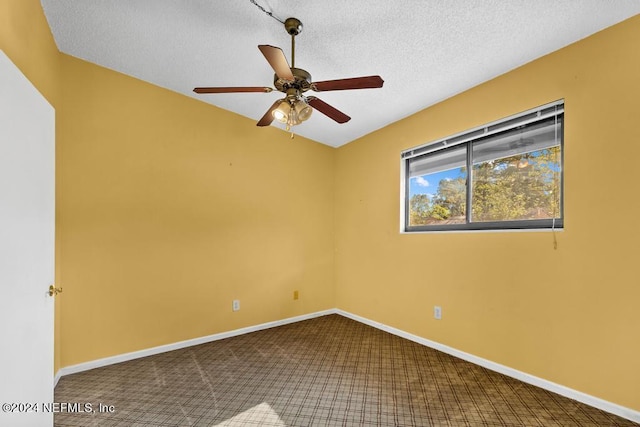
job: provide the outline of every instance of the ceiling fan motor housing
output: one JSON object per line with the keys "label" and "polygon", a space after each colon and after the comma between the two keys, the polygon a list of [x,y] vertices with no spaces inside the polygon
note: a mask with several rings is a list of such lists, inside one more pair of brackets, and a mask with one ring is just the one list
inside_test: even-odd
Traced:
{"label": "ceiling fan motor housing", "polygon": [[294,77],[294,81],[290,81],[280,78],[276,75],[274,75],[274,85],[278,91],[286,93],[288,89],[295,88],[301,92],[305,92],[311,89],[311,85],[312,79],[310,74],[305,70],[298,68],[291,68],[292,73]]}

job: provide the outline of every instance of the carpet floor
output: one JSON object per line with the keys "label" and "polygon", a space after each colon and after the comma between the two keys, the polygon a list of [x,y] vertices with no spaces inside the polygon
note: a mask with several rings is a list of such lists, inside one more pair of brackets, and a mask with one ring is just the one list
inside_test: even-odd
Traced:
{"label": "carpet floor", "polygon": [[63,377],[55,389],[55,402],[91,404],[91,412],[58,412],[54,418],[56,427],[123,426],[265,426],[533,426],[639,426],[632,422],[385,332],[338,315],[329,315],[317,318],[96,369]]}

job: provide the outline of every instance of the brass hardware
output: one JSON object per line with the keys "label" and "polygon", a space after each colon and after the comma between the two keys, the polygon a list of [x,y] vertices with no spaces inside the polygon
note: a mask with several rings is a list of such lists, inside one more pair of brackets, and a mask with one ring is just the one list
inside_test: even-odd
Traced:
{"label": "brass hardware", "polygon": [[296,18],[290,17],[285,20],[284,25],[287,33],[291,35],[291,68],[295,68],[295,36],[299,34],[302,31],[303,27],[302,23]]}
{"label": "brass hardware", "polygon": [[62,293],[63,289],[54,287],[54,285],[50,285],[48,292],[49,296],[53,297],[54,296],[60,293]]}
{"label": "brass hardware", "polygon": [[312,88],[312,77],[309,72],[303,69],[291,67],[291,71],[294,77],[294,81],[293,82],[281,79],[277,75],[274,75],[274,85],[279,92],[287,93],[287,89],[296,89],[301,92],[305,92]]}
{"label": "brass hardware", "polygon": [[290,17],[285,20],[284,25],[287,32],[289,34],[293,36],[299,35],[303,28],[301,21],[296,18]]}

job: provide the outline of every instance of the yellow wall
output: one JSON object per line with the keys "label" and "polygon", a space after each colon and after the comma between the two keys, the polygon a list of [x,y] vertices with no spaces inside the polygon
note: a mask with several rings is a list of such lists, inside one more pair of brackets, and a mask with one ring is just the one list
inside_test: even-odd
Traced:
{"label": "yellow wall", "polygon": [[[325,309],[334,306],[640,411],[640,376],[637,303],[640,293],[634,265],[640,233],[633,224],[640,207],[633,161],[640,153],[640,134],[637,129],[640,17],[636,17],[335,150],[298,137],[293,141],[277,129],[257,129],[252,121],[57,52],[38,0],[0,0],[0,46],[57,109],[57,198],[56,281],[65,290],[56,303],[56,369],[104,357]],[[399,234],[399,151],[561,98],[566,102],[565,153],[566,229],[558,234],[558,250],[549,232]],[[432,306],[443,306],[443,321],[432,320]],[[242,310],[231,313],[230,304],[233,298],[242,300]],[[291,299],[294,288],[302,293],[299,302]]]}
{"label": "yellow wall", "polygon": [[[65,289],[56,302],[56,369],[74,364],[334,307],[333,268],[333,149],[297,136],[292,142],[287,134],[272,128],[259,130],[253,121],[125,76],[58,53],[38,0],[0,0],[0,46],[56,108],[57,155],[56,220],[56,283]],[[231,299],[241,299],[241,311],[231,312]],[[300,291],[300,300],[292,301],[293,290]]]}
{"label": "yellow wall", "polygon": [[[533,62],[338,149],[336,160],[336,301],[339,308],[610,401],[640,411],[640,318],[638,307],[640,296],[637,262],[640,232],[635,222],[640,208],[636,159],[640,158],[640,129],[638,125],[640,90],[640,17],[636,17]],[[508,232],[399,234],[400,151],[562,98],[565,98],[565,231],[557,233],[558,249],[554,250],[551,232]],[[443,321],[433,320],[433,305],[443,306]]]}
{"label": "yellow wall", "polygon": [[[61,312],[63,329],[62,362],[65,366],[326,309],[334,307],[333,268],[333,169],[335,149],[298,137],[291,141],[288,134],[274,128],[258,128],[252,120],[63,54],[60,136],[62,170],[59,191],[62,260],[60,267],[64,289]],[[231,312],[232,299],[241,299],[241,311]],[[300,300],[293,301],[293,290],[300,290]],[[265,108],[273,102],[264,97]]]}
{"label": "yellow wall", "polygon": [[49,102],[55,107],[57,102],[59,87],[58,83],[59,75],[59,54],[41,6],[39,0],[0,0],[0,47],[12,61],[38,89]]}

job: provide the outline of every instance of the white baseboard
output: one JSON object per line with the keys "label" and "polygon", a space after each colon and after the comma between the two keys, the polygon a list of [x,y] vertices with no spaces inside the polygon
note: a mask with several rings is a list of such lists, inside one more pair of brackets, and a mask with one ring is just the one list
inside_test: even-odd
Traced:
{"label": "white baseboard", "polygon": [[61,372],[63,368],[59,370],[58,370],[55,375],[54,378],[54,386],[53,384],[54,390],[57,385],[59,381],[63,374]]}
{"label": "white baseboard", "polygon": [[215,341],[245,334],[301,321],[336,313],[335,309],[321,311],[265,323],[257,325],[197,338],[160,346],[142,350],[109,357],[70,366],[62,368],[56,373],[54,383],[56,385],[61,377],[72,374],[140,358]]}
{"label": "white baseboard", "polygon": [[412,334],[378,322],[338,309],[334,311],[340,315],[420,344],[437,350],[461,359],[527,383],[555,393],[635,422],[640,422],[640,412],[587,394],[535,376],[517,370],[436,342]]}
{"label": "white baseboard", "polygon": [[266,323],[170,344],[87,362],[62,368],[56,373],[54,382],[55,386],[62,376],[73,374],[96,368],[197,345],[305,320],[332,314],[337,314],[445,353],[477,365],[580,402],[627,419],[640,423],[640,412],[587,394],[517,370],[465,352],[431,340],[426,339],[398,329],[339,309],[331,309]]}

